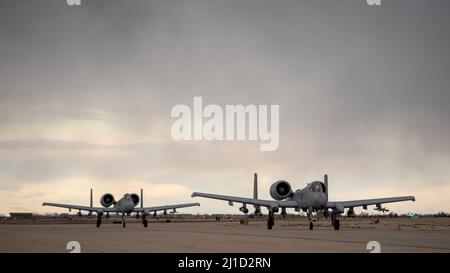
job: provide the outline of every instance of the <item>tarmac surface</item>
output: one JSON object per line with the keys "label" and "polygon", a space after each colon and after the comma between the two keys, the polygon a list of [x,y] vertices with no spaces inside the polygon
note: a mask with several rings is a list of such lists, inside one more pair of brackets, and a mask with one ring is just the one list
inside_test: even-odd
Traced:
{"label": "tarmac surface", "polygon": [[130,223],[124,228],[119,224],[104,224],[98,229],[92,222],[85,224],[0,224],[0,252],[71,252],[65,248],[70,240],[80,242],[82,252],[241,252],[371,252],[367,248],[368,241],[378,241],[382,252],[450,252],[450,218],[407,219],[381,219],[377,224],[369,219],[341,219],[341,230],[335,231],[327,221],[316,223],[314,231],[307,230],[307,222],[300,220],[278,220],[272,230],[267,230],[265,221],[251,221],[247,224],[241,224],[237,221],[181,222],[162,223],[150,221],[148,229],[137,223]]}

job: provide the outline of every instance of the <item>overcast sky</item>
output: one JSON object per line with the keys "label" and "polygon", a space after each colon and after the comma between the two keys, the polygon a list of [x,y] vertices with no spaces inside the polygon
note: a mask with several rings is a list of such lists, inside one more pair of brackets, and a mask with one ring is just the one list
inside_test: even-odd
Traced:
{"label": "overcast sky", "polygon": [[[291,182],[293,188],[300,188],[328,173],[330,177],[330,199],[341,200],[415,194],[417,201],[387,206],[397,212],[425,212],[450,211],[450,15],[450,0],[382,0],[382,7],[369,7],[364,0],[280,0],[160,0],[82,0],[82,7],[69,7],[64,0],[0,0],[0,214],[15,211],[51,212],[64,210],[40,207],[43,201],[88,204],[89,188],[94,187],[97,206],[101,193],[110,192],[117,197],[127,191],[137,192],[144,187],[146,206],[199,200],[201,207],[183,210],[192,213],[238,212],[237,207],[230,207],[224,202],[189,197],[195,191],[251,196],[253,171],[260,174],[260,198],[269,198],[268,187],[281,177]],[[253,104],[280,105],[280,146],[276,152],[260,152],[258,142],[175,142],[170,135],[172,107],[177,104],[193,105],[193,96],[203,96],[203,104]]]}

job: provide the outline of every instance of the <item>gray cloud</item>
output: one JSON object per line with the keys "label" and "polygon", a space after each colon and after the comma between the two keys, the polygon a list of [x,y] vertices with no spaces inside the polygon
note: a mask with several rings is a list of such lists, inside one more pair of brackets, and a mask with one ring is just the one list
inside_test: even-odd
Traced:
{"label": "gray cloud", "polygon": [[[338,196],[355,187],[388,187],[416,189],[449,185],[450,140],[449,111],[450,34],[448,13],[450,5],[447,1],[384,1],[381,8],[368,7],[363,0],[331,1],[233,1],[144,1],[84,0],[82,7],[68,7],[64,1],[15,1],[1,0],[0,5],[0,150],[0,189],[14,190],[39,181],[55,181],[70,177],[87,177],[101,184],[113,180],[131,180],[164,183],[168,181],[195,189],[241,194],[248,190],[247,180],[255,170],[265,174],[264,187],[281,175],[301,187],[307,180],[320,178],[324,172],[329,172],[339,185],[334,188]],[[280,104],[280,149],[272,153],[260,153],[256,143],[174,143],[170,137],[170,108],[179,103],[191,105],[196,94],[203,96],[205,104]]]}

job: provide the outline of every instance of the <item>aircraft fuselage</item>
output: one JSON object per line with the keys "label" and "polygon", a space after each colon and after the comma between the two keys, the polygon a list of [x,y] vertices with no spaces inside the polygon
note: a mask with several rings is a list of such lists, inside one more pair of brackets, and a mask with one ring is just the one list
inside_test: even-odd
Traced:
{"label": "aircraft fuselage", "polygon": [[326,196],[325,193],[321,192],[312,192],[305,188],[303,189],[295,192],[291,198],[291,200],[295,201],[299,204],[299,208],[305,209],[309,208],[320,209],[324,209],[326,206],[328,201]]}
{"label": "aircraft fuselage", "polygon": [[324,187],[320,181],[314,181],[304,188],[296,191],[293,194],[288,200],[292,200],[298,202],[298,207],[304,210],[311,208],[319,210],[326,208],[328,200],[327,196],[325,192],[326,191]]}
{"label": "aircraft fuselage", "polygon": [[115,205],[114,206],[117,210],[122,212],[123,213],[129,213],[133,212],[135,205],[132,199],[130,194],[125,194],[124,197],[117,201]]}

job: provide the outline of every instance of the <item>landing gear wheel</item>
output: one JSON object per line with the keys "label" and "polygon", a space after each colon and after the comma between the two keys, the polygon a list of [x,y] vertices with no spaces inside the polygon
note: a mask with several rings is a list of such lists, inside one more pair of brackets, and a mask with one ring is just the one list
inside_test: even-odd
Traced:
{"label": "landing gear wheel", "polygon": [[334,227],[335,230],[339,230],[340,228],[340,222],[337,218],[335,221],[334,219],[334,225],[333,223]]}
{"label": "landing gear wheel", "polygon": [[273,212],[269,212],[269,215],[267,223],[267,227],[270,231],[271,230],[274,224],[274,214]]}
{"label": "landing gear wheel", "polygon": [[126,226],[126,225],[125,221],[122,222],[123,228],[127,227]]}
{"label": "landing gear wheel", "polygon": [[314,228],[313,223],[313,222],[309,222],[309,230],[313,230],[313,226]]}
{"label": "landing gear wheel", "polygon": [[101,224],[101,221],[99,220],[97,220],[96,225],[97,228],[99,228]]}
{"label": "landing gear wheel", "polygon": [[146,229],[148,226],[148,220],[143,220],[143,224]]}

